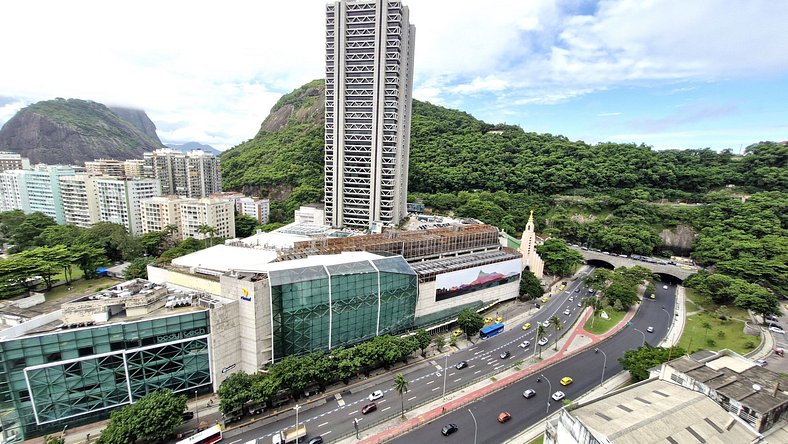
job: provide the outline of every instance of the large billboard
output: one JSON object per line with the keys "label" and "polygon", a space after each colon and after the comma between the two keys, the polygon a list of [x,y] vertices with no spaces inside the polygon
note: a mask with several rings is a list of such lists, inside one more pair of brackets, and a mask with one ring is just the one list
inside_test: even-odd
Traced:
{"label": "large billboard", "polygon": [[436,275],[436,302],[500,285],[518,281],[521,271],[522,264],[520,258],[507,261]]}

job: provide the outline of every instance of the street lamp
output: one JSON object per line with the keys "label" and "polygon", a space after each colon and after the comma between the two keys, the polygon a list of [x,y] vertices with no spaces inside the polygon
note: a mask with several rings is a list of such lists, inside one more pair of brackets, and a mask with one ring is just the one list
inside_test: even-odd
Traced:
{"label": "street lamp", "polygon": [[477,423],[475,416],[471,410],[469,408],[468,410],[471,415],[473,419],[475,428],[474,433],[474,444],[478,443],[477,442],[477,432],[478,428]]}
{"label": "street lamp", "polygon": [[604,377],[606,366],[606,358],[607,360],[606,354],[604,351],[598,348],[595,348],[595,353],[599,353],[601,352],[603,354],[604,358],[602,373],[601,381],[600,385],[602,385],[604,382]]}
{"label": "street lamp", "polygon": [[296,404],[294,408],[296,413],[296,421],[295,426],[296,430],[298,429],[298,425],[299,423],[298,418],[298,414],[301,406],[297,404]]}
{"label": "street lamp", "polygon": [[448,354],[446,354],[445,357],[445,362],[443,374],[444,374],[443,387],[442,399],[445,400],[446,380],[447,375],[448,371]]}
{"label": "street lamp", "polygon": [[549,388],[549,392],[547,397],[547,401],[546,414],[549,414],[550,402],[551,397],[553,392],[552,391],[551,381],[542,374],[540,374],[541,377],[547,381]]}
{"label": "street lamp", "polygon": [[643,341],[642,346],[644,346],[646,341],[646,338],[645,333],[640,330],[636,328],[634,328],[632,329],[638,332],[642,335],[643,335]]}
{"label": "street lamp", "polygon": [[61,441],[64,438],[68,424],[66,424],[66,426],[65,424],[61,433]]}
{"label": "street lamp", "polygon": [[359,422],[357,418],[354,417],[353,422],[354,427],[356,434],[356,438],[359,439],[359,425],[358,427]]}
{"label": "street lamp", "polygon": [[197,397],[198,391],[196,390],[194,391],[195,395],[195,414],[197,421],[197,427],[199,428],[200,421],[199,420],[199,405]]}

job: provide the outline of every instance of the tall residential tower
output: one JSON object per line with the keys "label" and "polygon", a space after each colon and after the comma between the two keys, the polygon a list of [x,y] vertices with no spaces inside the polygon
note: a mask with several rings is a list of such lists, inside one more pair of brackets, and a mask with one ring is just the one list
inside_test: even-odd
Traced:
{"label": "tall residential tower", "polygon": [[406,215],[406,208],[410,135],[415,27],[409,24],[408,8],[399,1],[369,0],[345,0],[326,4],[325,148],[325,215],[327,224],[336,227],[369,228],[373,222],[396,224]]}

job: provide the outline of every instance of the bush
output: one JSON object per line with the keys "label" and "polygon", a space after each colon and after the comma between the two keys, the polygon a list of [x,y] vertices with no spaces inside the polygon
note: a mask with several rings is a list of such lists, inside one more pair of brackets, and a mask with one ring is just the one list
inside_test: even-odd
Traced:
{"label": "bush", "polygon": [[747,341],[746,343],[745,341],[744,347],[746,347],[748,349],[753,349],[757,346],[756,345],[753,341]]}
{"label": "bush", "polygon": [[714,339],[710,338],[709,337],[706,341],[707,345],[711,347],[717,346],[716,345],[716,341]]}
{"label": "bush", "polygon": [[726,338],[724,337],[726,336],[724,331],[718,331],[716,335],[717,335],[717,338],[722,339]]}

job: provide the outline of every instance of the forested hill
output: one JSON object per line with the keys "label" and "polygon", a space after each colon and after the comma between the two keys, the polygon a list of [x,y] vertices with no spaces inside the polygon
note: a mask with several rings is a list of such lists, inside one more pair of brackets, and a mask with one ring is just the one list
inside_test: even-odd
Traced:
{"label": "forested hill", "polygon": [[[652,197],[683,197],[732,184],[767,190],[785,190],[788,186],[788,173],[784,167],[788,146],[772,143],[762,143],[749,147],[750,156],[739,157],[728,152],[718,153],[712,150],[655,151],[644,145],[609,143],[591,145],[560,136],[527,132],[516,126],[487,124],[466,113],[414,100],[413,106],[409,189],[411,193],[455,193],[465,191],[520,193],[536,198],[560,194],[588,193],[600,190],[637,188],[651,190]],[[288,200],[279,209],[285,212],[284,217],[299,203],[316,202],[322,198],[323,170],[323,81],[315,80],[282,97],[265,120],[256,137],[222,153],[224,187]],[[520,214],[515,216],[512,226],[519,227]]]}

